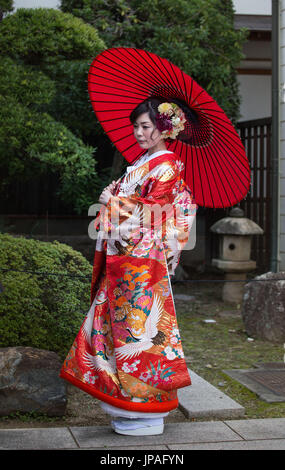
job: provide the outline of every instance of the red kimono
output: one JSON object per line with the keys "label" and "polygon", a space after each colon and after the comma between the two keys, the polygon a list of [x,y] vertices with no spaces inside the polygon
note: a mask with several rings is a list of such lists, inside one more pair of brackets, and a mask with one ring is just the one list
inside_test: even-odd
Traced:
{"label": "red kimono", "polygon": [[139,412],[166,412],[178,407],[177,389],[190,385],[191,381],[184,358],[177,322],[170,279],[179,261],[181,251],[187,242],[197,207],[189,189],[180,176],[181,167],[177,157],[172,152],[164,151],[155,153],[135,166],[120,180],[115,192],[99,215],[100,229],[96,245],[91,288],[91,307],[62,366],[60,376],[100,400],[116,407]]}

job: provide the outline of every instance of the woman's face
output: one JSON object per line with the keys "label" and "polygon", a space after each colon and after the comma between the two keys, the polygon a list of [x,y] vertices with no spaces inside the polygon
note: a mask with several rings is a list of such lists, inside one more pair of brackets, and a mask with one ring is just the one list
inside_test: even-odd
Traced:
{"label": "woman's face", "polygon": [[137,141],[141,148],[148,149],[158,144],[162,139],[162,135],[155,126],[152,122],[150,118],[148,113],[142,113],[137,119],[134,124],[134,135]]}

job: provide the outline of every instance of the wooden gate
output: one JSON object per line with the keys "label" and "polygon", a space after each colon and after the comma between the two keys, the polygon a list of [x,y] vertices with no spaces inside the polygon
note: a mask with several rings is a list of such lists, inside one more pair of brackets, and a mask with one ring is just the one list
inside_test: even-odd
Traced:
{"label": "wooden gate", "polygon": [[254,236],[252,242],[252,259],[256,260],[258,269],[265,271],[269,270],[270,266],[270,238],[271,216],[271,196],[272,192],[271,183],[271,133],[272,117],[267,118],[247,121],[238,123],[237,127],[242,141],[244,145],[250,164],[252,181],[250,190],[245,200],[241,201],[240,206],[245,212],[245,216],[257,223],[264,231],[264,236]]}

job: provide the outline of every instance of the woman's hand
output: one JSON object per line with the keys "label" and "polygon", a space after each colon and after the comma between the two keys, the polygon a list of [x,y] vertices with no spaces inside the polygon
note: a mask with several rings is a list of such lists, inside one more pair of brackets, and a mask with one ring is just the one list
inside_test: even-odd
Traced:
{"label": "woman's hand", "polygon": [[107,205],[110,198],[113,194],[113,192],[117,183],[118,182],[114,181],[106,187],[102,192],[99,198],[99,203],[104,204],[102,205]]}

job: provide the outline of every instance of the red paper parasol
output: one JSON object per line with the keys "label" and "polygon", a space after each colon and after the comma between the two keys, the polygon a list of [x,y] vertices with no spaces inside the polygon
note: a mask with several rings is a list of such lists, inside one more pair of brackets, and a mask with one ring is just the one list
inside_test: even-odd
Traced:
{"label": "red paper parasol", "polygon": [[176,153],[184,164],[184,179],[192,191],[196,202],[199,206],[221,208],[233,206],[247,195],[250,185],[250,170],[248,160],[242,143],[237,132],[224,112],[212,97],[188,75],[169,61],[145,50],[120,47],[105,50],[94,59],[90,67],[88,77],[88,89],[91,102],[97,117],[105,131],[120,153],[132,164],[145,151],[138,145],[133,134],[133,127],[129,119],[130,112],[140,103],[149,97],[158,97],[170,102],[176,102],[185,112],[187,119],[185,129],[176,140],[166,141],[167,149]]}

